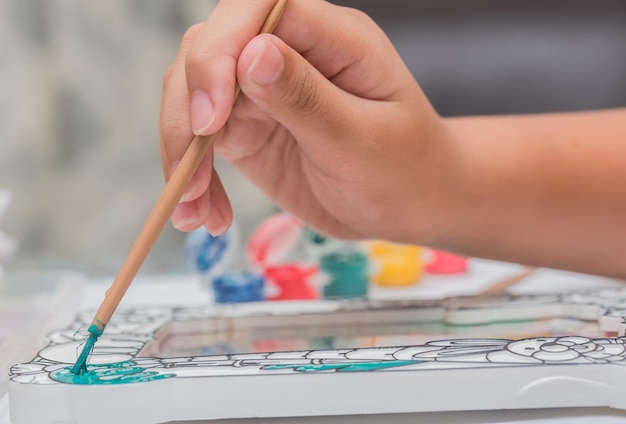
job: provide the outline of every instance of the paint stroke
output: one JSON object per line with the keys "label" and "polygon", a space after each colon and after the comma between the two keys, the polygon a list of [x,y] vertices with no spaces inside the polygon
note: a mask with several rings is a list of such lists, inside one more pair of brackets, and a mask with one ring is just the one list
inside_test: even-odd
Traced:
{"label": "paint stroke", "polygon": [[398,360],[396,361],[377,361],[373,362],[335,363],[307,364],[276,364],[264,366],[262,369],[269,370],[292,369],[297,372],[322,372],[326,371],[347,372],[355,372],[372,371],[422,363],[424,361],[418,360]]}
{"label": "paint stroke", "polygon": [[125,361],[117,363],[97,365],[93,365],[80,374],[76,374],[70,367],[65,367],[50,373],[50,378],[58,382],[81,385],[112,385],[149,382],[174,377],[176,374],[164,374],[154,371],[147,371],[132,361]]}

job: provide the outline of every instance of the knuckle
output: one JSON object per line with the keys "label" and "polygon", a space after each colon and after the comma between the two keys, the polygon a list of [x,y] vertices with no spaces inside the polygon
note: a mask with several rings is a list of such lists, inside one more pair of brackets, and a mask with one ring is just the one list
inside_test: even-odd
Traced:
{"label": "knuckle", "polygon": [[374,23],[373,19],[366,13],[361,10],[354,8],[346,8],[349,15],[356,22],[363,25],[370,25]]}
{"label": "knuckle", "polygon": [[160,124],[160,131],[161,137],[165,140],[174,140],[180,138],[179,135],[188,131],[190,132],[190,124],[188,120],[182,117],[169,117],[161,119]]}
{"label": "knuckle", "polygon": [[293,83],[287,85],[284,95],[290,107],[297,111],[315,115],[321,112],[323,108],[323,100],[318,86],[311,72],[302,72],[299,79]]}
{"label": "knuckle", "polygon": [[208,71],[212,68],[218,68],[222,65],[236,64],[236,59],[229,56],[224,56],[222,51],[221,51],[206,44],[197,43],[189,49],[184,59],[184,67],[187,72],[192,72],[195,70],[204,72]]}
{"label": "knuckle", "polygon": [[204,24],[202,23],[197,23],[188,28],[183,35],[181,43],[181,45],[187,45],[193,42],[202,28]]}
{"label": "knuckle", "polygon": [[187,73],[193,72],[193,70],[202,67],[204,61],[201,54],[196,51],[190,51],[185,59],[185,69]]}
{"label": "knuckle", "polygon": [[195,75],[205,75],[207,71],[206,66],[208,62],[206,56],[202,51],[195,49],[191,49],[187,55],[185,59],[184,65],[186,74],[188,79],[191,78]]}

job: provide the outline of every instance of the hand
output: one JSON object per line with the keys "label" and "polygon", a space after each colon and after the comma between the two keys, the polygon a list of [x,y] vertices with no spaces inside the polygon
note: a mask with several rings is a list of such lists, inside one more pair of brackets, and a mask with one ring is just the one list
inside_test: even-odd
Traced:
{"label": "hand", "polygon": [[[405,241],[428,240],[437,226],[432,224],[442,204],[438,198],[445,168],[451,166],[450,140],[443,124],[388,39],[375,23],[361,12],[317,0],[290,0],[274,35],[255,35],[275,0],[254,1],[221,0],[207,22],[187,30],[175,62],[165,76],[161,115],[161,146],[166,179],[195,134],[215,134],[215,152],[229,161],[258,186],[279,206],[293,214],[314,229],[327,235],[343,238],[384,238]],[[225,231],[232,220],[232,210],[219,178],[212,168],[212,156],[209,152],[194,177],[173,216],[173,225],[182,230],[191,230],[203,225],[215,235]],[[234,106],[235,75],[242,91]]]}

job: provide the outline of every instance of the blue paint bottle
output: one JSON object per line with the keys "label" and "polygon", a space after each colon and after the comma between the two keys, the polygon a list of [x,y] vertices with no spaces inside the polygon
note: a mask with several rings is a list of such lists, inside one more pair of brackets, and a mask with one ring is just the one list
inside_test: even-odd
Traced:
{"label": "blue paint bottle", "polygon": [[224,272],[232,262],[236,250],[239,244],[239,235],[237,227],[234,222],[230,229],[222,235],[217,237],[213,236],[205,229],[201,228],[189,233],[186,240],[185,249],[185,256],[190,268],[202,276],[210,280],[211,278]]}
{"label": "blue paint bottle", "polygon": [[232,271],[226,272],[232,262],[239,243],[239,232],[234,222],[230,229],[223,235],[215,237],[203,228],[193,231],[188,235],[185,247],[185,255],[190,268],[198,274],[206,285],[212,290],[215,303],[234,303],[260,301],[264,300],[264,290],[265,282],[263,276],[257,273]]}
{"label": "blue paint bottle", "polygon": [[237,303],[263,301],[264,299],[265,281],[263,275],[245,271],[236,271],[225,273],[215,277],[212,281],[213,290],[216,303]]}

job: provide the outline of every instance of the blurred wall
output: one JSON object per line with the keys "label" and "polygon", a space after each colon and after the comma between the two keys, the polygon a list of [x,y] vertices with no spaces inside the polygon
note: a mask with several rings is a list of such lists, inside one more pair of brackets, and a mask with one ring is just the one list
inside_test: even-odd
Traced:
{"label": "blurred wall", "polygon": [[443,115],[494,114],[566,111],[626,106],[626,2],[621,0],[466,0],[336,0],[338,4],[358,8],[371,15],[387,33],[439,113]]}
{"label": "blurred wall", "polygon": [[[174,56],[185,28],[208,17],[214,2],[207,0],[91,0],[0,0],[0,187],[13,190],[14,202],[0,228],[19,239],[21,247],[12,267],[73,267],[96,275],[116,272],[163,186],[158,144],[158,118],[162,75]],[[418,0],[344,0],[335,2],[364,9],[386,30],[437,109],[444,115],[533,112],[620,106],[626,104],[626,2],[618,0],[574,1]],[[244,234],[274,208],[261,194],[224,163],[217,163]],[[145,272],[181,270],[184,234],[167,227],[144,268]]]}
{"label": "blurred wall", "polygon": [[[69,267],[83,269],[91,273],[112,273],[117,270],[145,220],[163,185],[159,148],[158,121],[162,79],[165,69],[173,60],[183,33],[190,25],[207,19],[214,2],[205,0],[170,1],[166,0],[112,0],[87,2],[75,0],[0,0],[0,186],[13,192],[14,200],[0,228],[19,239],[20,248],[11,265],[15,267]],[[183,235],[168,226],[145,266],[147,270],[158,271],[181,267]],[[225,178],[236,203],[246,194],[250,202],[264,202],[263,210],[270,208],[266,201],[229,169],[224,169]],[[247,219],[255,212],[254,203],[236,208]]]}

